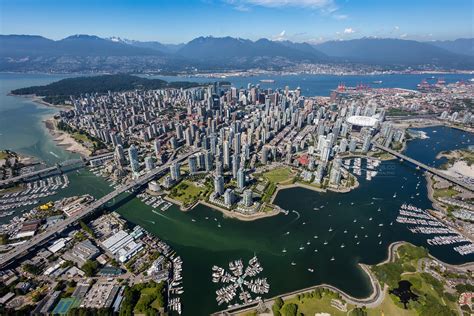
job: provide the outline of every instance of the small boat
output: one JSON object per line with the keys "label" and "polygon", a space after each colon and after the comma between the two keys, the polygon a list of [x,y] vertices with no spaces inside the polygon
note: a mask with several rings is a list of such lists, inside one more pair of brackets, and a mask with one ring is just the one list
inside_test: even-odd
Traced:
{"label": "small boat", "polygon": [[347,232],[347,230],[344,230],[345,235]]}
{"label": "small boat", "polygon": [[218,227],[221,228],[221,224],[219,222]]}
{"label": "small boat", "polygon": [[394,192],[393,198],[396,198],[397,196],[396,192],[395,194]]}
{"label": "small boat", "polygon": [[281,251],[284,253],[288,252],[287,251],[285,248]]}
{"label": "small boat", "polygon": [[343,244],[339,247],[344,248],[346,246]]}
{"label": "small boat", "polygon": [[379,241],[379,246],[382,242],[383,241]]}
{"label": "small boat", "polygon": [[192,219],[192,222],[196,222],[196,220],[194,219]]}
{"label": "small boat", "polygon": [[358,237],[357,233],[354,237],[355,238],[357,239]]}
{"label": "small boat", "polygon": [[381,237],[381,233],[379,233],[378,235],[379,239]]}
{"label": "small boat", "polygon": [[312,243],[309,241],[305,244],[310,245]]}
{"label": "small boat", "polygon": [[359,241],[355,244],[359,245],[361,243]]}
{"label": "small boat", "polygon": [[300,246],[302,247],[299,247],[299,250],[304,250],[304,246]]}
{"label": "small boat", "polygon": [[381,210],[380,206],[377,211],[380,212]]}
{"label": "small boat", "polygon": [[371,218],[370,216],[369,221],[372,221],[372,217]]}
{"label": "small boat", "polygon": [[329,243],[326,241],[322,244],[327,245]]}
{"label": "small boat", "polygon": [[330,227],[328,231],[331,232],[334,230]]}
{"label": "small boat", "polygon": [[310,272],[314,272],[314,269],[308,268],[309,273]]}
{"label": "small boat", "polygon": [[295,262],[291,262],[291,265],[294,266],[297,264]]}
{"label": "small boat", "polygon": [[313,238],[316,239],[319,237],[316,235],[314,235]]}
{"label": "small boat", "polygon": [[357,219],[354,219],[353,222],[356,223],[357,221]]}
{"label": "small boat", "polygon": [[385,225],[382,223],[381,222],[378,226],[382,227],[383,226]]}
{"label": "small boat", "polygon": [[335,258],[333,257],[329,260],[331,261],[335,261]]}
{"label": "small boat", "polygon": [[318,252],[318,249],[315,249],[314,252]]}

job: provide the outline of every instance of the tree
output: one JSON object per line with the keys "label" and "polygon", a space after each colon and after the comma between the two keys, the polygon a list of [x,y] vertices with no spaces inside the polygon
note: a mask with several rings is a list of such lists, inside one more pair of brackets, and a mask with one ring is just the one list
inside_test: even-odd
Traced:
{"label": "tree", "polygon": [[91,260],[87,260],[81,268],[85,273],[85,275],[90,277],[91,276],[95,275],[96,271],[97,273],[98,266],[98,262],[96,261]]}
{"label": "tree", "polygon": [[296,316],[298,311],[298,305],[297,305],[293,303],[288,303],[290,304],[286,304],[281,310],[281,312],[282,316]]}

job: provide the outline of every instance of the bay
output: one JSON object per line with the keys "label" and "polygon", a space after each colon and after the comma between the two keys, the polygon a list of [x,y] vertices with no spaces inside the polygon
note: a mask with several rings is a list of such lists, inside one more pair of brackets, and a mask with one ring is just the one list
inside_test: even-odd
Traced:
{"label": "bay", "polygon": [[[474,261],[474,256],[462,256],[453,251],[451,246],[427,246],[425,236],[411,234],[405,226],[394,223],[399,207],[404,201],[423,208],[430,208],[431,204],[426,195],[426,183],[422,173],[409,165],[396,160],[383,163],[378,175],[370,182],[361,177],[359,188],[347,194],[321,193],[299,188],[280,191],[275,202],[283,208],[294,212],[252,222],[246,222],[225,218],[218,212],[202,206],[185,213],[174,207],[165,212],[153,213],[150,208],[136,198],[111,206],[132,223],[141,225],[147,230],[168,242],[184,260],[184,280],[183,311],[185,315],[204,315],[219,309],[215,300],[215,291],[220,287],[211,282],[211,269],[213,265],[226,266],[229,261],[241,258],[246,261],[256,254],[259,258],[264,269],[261,275],[268,278],[271,288],[268,297],[301,288],[322,283],[332,284],[356,297],[366,297],[371,290],[368,278],[358,267],[358,263],[374,264],[386,259],[388,245],[394,241],[403,240],[428,247],[433,255],[449,263],[460,263]],[[63,76],[0,74],[1,85],[0,104],[0,149],[7,148],[40,158],[50,164],[76,156],[61,149],[52,141],[41,120],[57,111],[24,99],[5,95],[12,89],[31,85],[44,84],[63,78]],[[278,76],[269,87],[300,86],[304,95],[326,95],[341,82],[350,85],[382,80],[382,85],[412,89],[427,75],[391,75],[387,76]],[[444,161],[434,159],[439,151],[465,147],[474,142],[472,134],[444,127],[431,127],[423,129],[430,138],[412,140],[407,146],[406,155],[436,167]],[[107,182],[86,170],[69,172],[72,185],[53,198],[88,193],[98,197],[112,190]],[[258,83],[261,77],[228,78],[235,86],[246,86],[248,82]],[[469,79],[468,75],[444,75],[446,82],[452,82]],[[184,79],[179,77],[165,77],[170,81]],[[206,78],[198,78],[203,82],[210,81]],[[314,269],[314,273],[309,273],[308,268]]]}

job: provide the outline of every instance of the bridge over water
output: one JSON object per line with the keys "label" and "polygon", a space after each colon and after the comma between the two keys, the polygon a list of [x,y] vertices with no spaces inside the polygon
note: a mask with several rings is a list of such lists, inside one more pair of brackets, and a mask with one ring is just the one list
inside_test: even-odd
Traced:
{"label": "bridge over water", "polygon": [[61,168],[76,166],[83,167],[89,162],[96,159],[100,159],[113,156],[113,153],[107,153],[99,155],[87,157],[80,159],[73,159],[67,160],[63,162],[50,167],[45,168],[28,173],[24,174],[4,180],[0,180],[0,187],[13,184],[19,182],[32,178],[37,177],[41,177],[42,175],[46,175],[57,170],[61,170]]}
{"label": "bridge over water", "polygon": [[67,228],[82,219],[96,211],[100,207],[121,194],[129,190],[134,191],[155,178],[157,176],[167,171],[171,163],[181,161],[198,152],[200,150],[194,150],[179,156],[175,159],[147,173],[127,184],[120,187],[88,205],[84,207],[80,213],[70,217],[49,228],[22,244],[17,246],[13,249],[0,257],[0,268],[3,268],[9,264],[13,263],[15,259],[19,258],[27,254],[29,250],[31,250]]}
{"label": "bridge over water", "polygon": [[474,191],[474,186],[468,183],[464,182],[445,173],[435,168],[433,168],[427,165],[409,157],[403,154],[374,142],[373,141],[373,146],[388,153],[401,159],[409,162],[428,172],[446,180],[461,187],[470,191]]}

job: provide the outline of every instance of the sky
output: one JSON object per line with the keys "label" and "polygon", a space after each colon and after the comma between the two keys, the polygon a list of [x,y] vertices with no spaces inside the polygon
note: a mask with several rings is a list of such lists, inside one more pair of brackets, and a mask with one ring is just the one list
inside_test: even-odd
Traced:
{"label": "sky", "polygon": [[88,34],[103,37],[115,37],[144,41],[158,41],[164,43],[183,43],[200,36],[230,36],[256,40],[260,38],[318,43],[323,41],[369,37],[398,38],[425,41],[474,37],[474,0],[187,0],[171,0],[167,1],[155,0],[0,0],[0,34],[26,34],[39,35],[56,40],[75,34]]}

